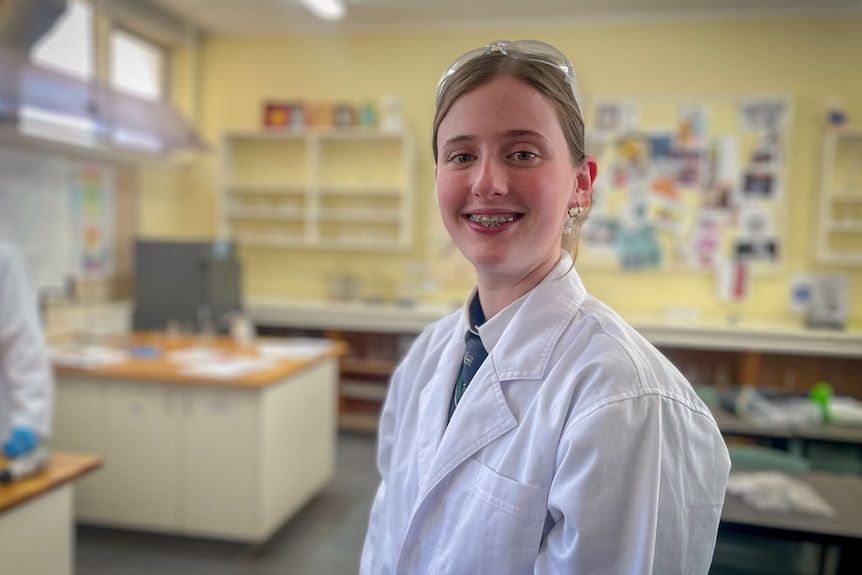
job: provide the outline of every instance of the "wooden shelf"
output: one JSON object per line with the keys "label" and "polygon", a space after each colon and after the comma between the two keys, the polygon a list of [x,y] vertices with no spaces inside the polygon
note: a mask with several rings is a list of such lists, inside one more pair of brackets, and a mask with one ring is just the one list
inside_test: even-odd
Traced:
{"label": "wooden shelf", "polygon": [[324,183],[319,185],[319,190],[320,194],[335,195],[365,196],[398,197],[402,195],[402,186],[389,184],[371,185],[333,184]]}
{"label": "wooden shelf", "polygon": [[293,184],[258,182],[246,182],[244,183],[229,183],[225,184],[225,188],[232,194],[265,195],[292,195],[303,194],[305,189],[303,185]]}
{"label": "wooden shelf", "polygon": [[856,233],[862,233],[862,222],[854,221],[848,222],[832,221],[828,223],[828,230],[833,233],[845,233],[849,234]]}
{"label": "wooden shelf", "polygon": [[365,413],[340,413],[338,417],[339,428],[367,432],[376,432],[379,422],[379,417],[377,414]]}
{"label": "wooden shelf", "polygon": [[313,247],[313,245],[303,238],[271,237],[259,237],[248,235],[240,235],[236,237],[238,245],[245,247],[268,248],[280,249],[291,248],[302,248]]}
{"label": "wooden shelf", "polygon": [[862,203],[862,193],[835,192],[829,197],[833,202],[840,203]]}
{"label": "wooden shelf", "polygon": [[263,207],[259,208],[232,208],[227,211],[232,218],[239,219],[253,219],[278,220],[301,221],[303,216],[302,211],[298,209],[269,209]]}
{"label": "wooden shelf", "polygon": [[[237,238],[240,245],[258,248],[388,252],[407,250],[413,243],[413,141],[408,132],[387,133],[370,130],[312,131],[227,132],[222,136],[220,177],[222,198],[219,227],[220,236]],[[265,199],[267,205],[261,206],[260,199]]]}
{"label": "wooden shelf", "polygon": [[396,362],[388,360],[382,360],[359,358],[344,357],[341,361],[341,373],[344,375],[362,375],[384,377],[389,377],[397,366]]}
{"label": "wooden shelf", "polygon": [[382,223],[397,223],[401,215],[396,210],[373,210],[321,209],[319,216],[321,221],[367,222]]}
{"label": "wooden shelf", "polygon": [[820,198],[816,238],[816,255],[818,263],[848,266],[862,266],[862,232],[862,189],[858,189],[862,180],[862,129],[838,129],[828,131],[824,138]]}
{"label": "wooden shelf", "polygon": [[342,379],[339,388],[341,397],[382,403],[385,399],[387,390],[387,386],[385,382],[373,382]]}

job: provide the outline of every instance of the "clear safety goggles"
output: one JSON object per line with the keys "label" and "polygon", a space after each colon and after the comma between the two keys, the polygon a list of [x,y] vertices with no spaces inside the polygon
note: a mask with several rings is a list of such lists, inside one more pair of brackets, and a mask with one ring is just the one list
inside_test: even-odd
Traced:
{"label": "clear safety goggles", "polygon": [[492,42],[484,47],[469,51],[457,58],[442,75],[438,83],[435,100],[437,103],[448,79],[466,63],[478,57],[488,54],[501,54],[516,58],[521,58],[551,66],[561,71],[572,90],[573,95],[577,98],[577,90],[574,69],[564,54],[552,46],[543,42],[534,40],[526,40],[510,41],[503,40]]}

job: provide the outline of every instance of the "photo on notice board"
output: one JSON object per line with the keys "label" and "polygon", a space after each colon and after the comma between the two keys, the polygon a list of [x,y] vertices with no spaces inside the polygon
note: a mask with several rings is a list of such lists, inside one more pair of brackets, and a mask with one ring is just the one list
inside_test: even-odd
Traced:
{"label": "photo on notice board", "polygon": [[747,262],[736,260],[724,260],[717,266],[716,283],[718,296],[722,301],[733,302],[739,302],[744,301],[749,297],[751,282],[751,274],[750,267]]}
{"label": "photo on notice board", "polygon": [[705,209],[698,212],[694,224],[690,244],[688,248],[688,263],[692,268],[707,269],[715,268],[720,264],[722,241],[722,227],[726,218],[722,211]]}
{"label": "photo on notice board", "polygon": [[706,149],[708,142],[708,129],[709,121],[708,112],[705,106],[697,104],[684,104],[678,107],[677,118],[677,128],[675,136],[675,148],[678,150],[695,150],[702,151]]}
{"label": "photo on notice board", "polygon": [[741,188],[742,196],[747,199],[761,199],[765,200],[772,199],[775,191],[775,179],[773,174],[768,172],[757,172],[751,171],[744,174]]}
{"label": "photo on notice board", "polygon": [[748,238],[755,237],[764,237],[772,235],[773,228],[771,212],[757,205],[743,205],[739,211],[737,221],[737,232],[740,237]]}
{"label": "photo on notice board", "polygon": [[598,132],[610,133],[627,131],[635,129],[639,124],[639,110],[637,104],[632,102],[612,101],[602,101],[597,104],[593,115],[594,119],[594,129]]}
{"label": "photo on notice board", "polygon": [[734,258],[740,261],[753,262],[777,262],[780,256],[778,239],[771,237],[766,237],[764,238],[739,238],[735,241],[734,248]]}
{"label": "photo on notice board", "polygon": [[785,129],[787,122],[787,103],[781,99],[750,99],[740,103],[739,112],[741,128],[746,131],[760,131],[774,133],[780,133]]}
{"label": "photo on notice board", "polygon": [[659,230],[679,237],[685,231],[689,217],[689,211],[685,204],[677,199],[659,195],[653,194],[649,197],[648,209],[649,219],[654,226]]}
{"label": "photo on notice board", "polygon": [[618,239],[619,227],[619,223],[616,219],[603,214],[592,213],[583,225],[580,235],[580,242],[584,245],[586,254],[614,254]]}
{"label": "photo on notice board", "polygon": [[706,182],[702,203],[705,208],[729,209],[733,201],[733,197],[737,188],[737,180],[739,176],[739,144],[737,138],[728,136],[713,137],[707,155]]}

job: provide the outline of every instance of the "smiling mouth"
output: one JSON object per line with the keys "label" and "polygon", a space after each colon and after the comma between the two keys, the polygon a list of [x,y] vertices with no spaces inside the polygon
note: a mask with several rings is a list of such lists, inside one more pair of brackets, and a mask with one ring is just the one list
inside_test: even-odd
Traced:
{"label": "smiling mouth", "polygon": [[520,218],[522,216],[513,214],[509,215],[496,215],[490,216],[471,214],[466,218],[471,221],[487,227],[495,227],[512,222]]}

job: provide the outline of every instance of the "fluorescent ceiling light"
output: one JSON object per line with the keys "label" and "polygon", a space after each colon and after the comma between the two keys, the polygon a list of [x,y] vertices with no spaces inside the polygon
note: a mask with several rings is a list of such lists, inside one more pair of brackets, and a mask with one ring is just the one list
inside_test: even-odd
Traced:
{"label": "fluorescent ceiling light", "polygon": [[345,14],[345,6],[342,0],[300,0],[301,3],[319,18],[325,20],[340,20]]}

